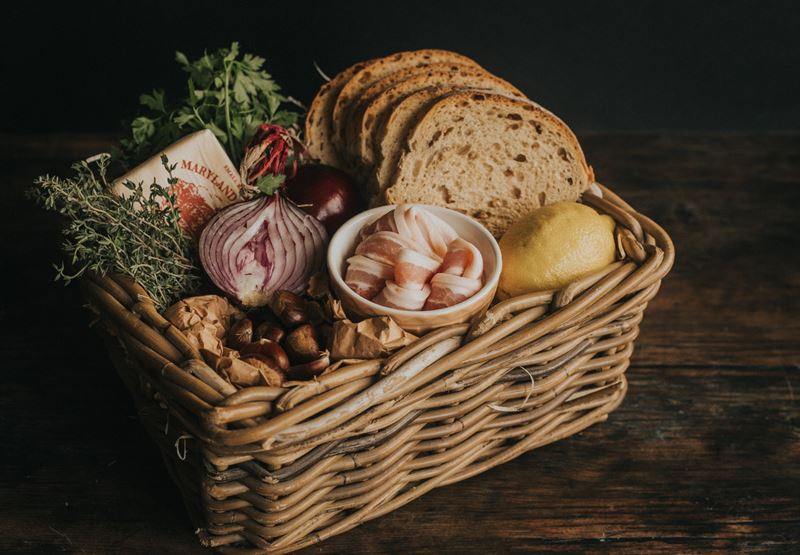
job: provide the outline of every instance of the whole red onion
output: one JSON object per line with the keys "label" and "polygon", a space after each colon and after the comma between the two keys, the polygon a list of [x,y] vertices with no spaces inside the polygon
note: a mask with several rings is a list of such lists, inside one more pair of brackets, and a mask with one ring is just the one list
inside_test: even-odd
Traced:
{"label": "whole red onion", "polygon": [[361,211],[364,207],[353,178],[345,172],[334,167],[321,164],[305,164],[298,167],[295,175],[287,180],[285,186],[288,197],[307,213],[315,217],[324,225],[330,237],[342,224]]}

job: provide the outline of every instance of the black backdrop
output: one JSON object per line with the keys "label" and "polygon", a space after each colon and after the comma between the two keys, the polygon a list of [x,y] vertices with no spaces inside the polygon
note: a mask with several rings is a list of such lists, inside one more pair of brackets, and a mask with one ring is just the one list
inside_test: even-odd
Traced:
{"label": "black backdrop", "polygon": [[181,85],[182,75],[174,69],[173,51],[180,48],[191,57],[238,39],[245,50],[266,56],[268,68],[288,94],[308,102],[321,82],[311,62],[316,61],[329,75],[358,60],[406,49],[437,47],[466,53],[564,118],[579,131],[668,129],[779,130],[800,129],[800,11],[796,2],[754,1],[702,2],[672,1],[472,2],[399,1],[345,2],[281,1],[169,3],[165,2],[45,3],[17,0],[4,6],[2,42],[2,115],[0,132],[118,131],[120,120],[135,113],[138,94],[158,85],[172,91]]}

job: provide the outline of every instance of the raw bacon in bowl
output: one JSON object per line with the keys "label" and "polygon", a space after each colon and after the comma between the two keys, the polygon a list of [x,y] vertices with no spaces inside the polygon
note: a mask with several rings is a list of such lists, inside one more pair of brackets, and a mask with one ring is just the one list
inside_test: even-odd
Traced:
{"label": "raw bacon in bowl", "polygon": [[496,241],[485,227],[470,217],[446,208],[420,205],[406,205],[401,207],[385,206],[369,210],[351,219],[340,228],[331,240],[328,252],[328,266],[332,286],[347,314],[354,318],[369,316],[390,316],[402,327],[415,334],[455,323],[464,322],[491,302],[497,287],[502,264],[501,255]]}
{"label": "raw bacon in bowl", "polygon": [[[405,310],[431,310],[445,308],[461,302],[478,292],[483,284],[483,260],[479,250],[463,238],[446,222],[421,207],[402,204],[363,228],[360,234],[361,240],[355,251],[357,255],[381,264],[391,266],[393,271],[390,278],[385,266],[375,270],[369,288],[364,287],[362,275],[356,270],[350,271],[352,262],[361,270],[366,263],[360,259],[349,258],[345,282],[351,289],[365,298],[387,307]],[[375,287],[379,286],[378,276],[384,279],[383,287],[377,295],[373,294]]]}

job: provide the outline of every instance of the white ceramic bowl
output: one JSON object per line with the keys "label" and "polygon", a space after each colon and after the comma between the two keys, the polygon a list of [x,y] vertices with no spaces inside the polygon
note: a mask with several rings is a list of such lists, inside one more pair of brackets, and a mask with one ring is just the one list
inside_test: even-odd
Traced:
{"label": "white ceramic bowl", "polygon": [[502,260],[498,243],[487,229],[475,220],[458,212],[446,208],[424,205],[418,205],[450,224],[461,237],[476,246],[481,253],[484,262],[483,287],[470,298],[454,306],[430,311],[415,311],[395,309],[380,305],[358,295],[345,284],[346,259],[353,255],[357,246],[359,233],[363,227],[395,208],[392,204],[368,210],[350,219],[338,229],[330,241],[327,256],[327,262],[333,291],[341,301],[346,313],[351,317],[390,316],[403,328],[413,333],[421,333],[451,324],[465,322],[472,316],[487,306],[493,298],[497,288],[502,267]]}

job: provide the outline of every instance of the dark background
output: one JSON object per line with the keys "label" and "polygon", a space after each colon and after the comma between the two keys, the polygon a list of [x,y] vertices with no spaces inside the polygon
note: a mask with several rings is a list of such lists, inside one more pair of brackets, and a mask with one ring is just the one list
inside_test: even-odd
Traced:
{"label": "dark background", "polygon": [[320,84],[313,60],[331,74],[356,61],[405,49],[435,47],[461,51],[513,83],[575,127],[588,157],[605,183],[668,230],[677,244],[677,264],[648,308],[632,363],[628,398],[606,423],[458,485],[432,492],[409,506],[314,548],[312,553],[376,553],[612,552],[630,554],[800,552],[800,295],[800,213],[800,3],[732,0],[728,2],[633,1],[441,3],[434,0],[392,3],[208,2],[53,3],[13,0],[0,15],[0,247],[0,553],[196,553],[198,548],[182,504],[121,380],[114,373],[78,287],[53,282],[53,261],[59,260],[60,222],[22,197],[37,174],[67,174],[69,163],[103,149],[137,108],[137,95],[156,86],[179,90],[183,79],[172,59],[177,48],[191,56],[239,40],[245,50],[267,56],[269,69],[287,92],[307,102]]}
{"label": "dark background", "polygon": [[473,57],[488,69],[514,83],[535,100],[559,114],[578,131],[609,130],[787,130],[800,128],[800,9],[797,2],[754,1],[702,2],[683,1],[475,2],[396,1],[392,2],[145,2],[65,3],[14,2],[4,6],[2,116],[0,132],[100,131],[118,132],[121,120],[136,112],[138,95],[158,85],[174,92],[184,79],[172,60],[177,48],[191,57],[238,39],[245,50],[266,56],[268,68],[287,93],[307,103],[322,82],[311,63],[315,61],[330,75],[359,60],[403,50],[430,47],[451,49]]}

